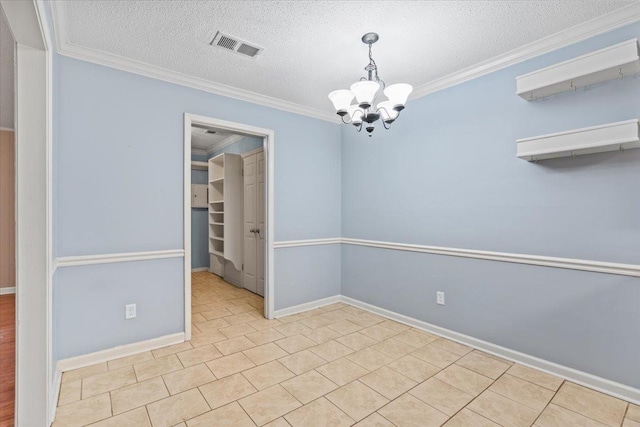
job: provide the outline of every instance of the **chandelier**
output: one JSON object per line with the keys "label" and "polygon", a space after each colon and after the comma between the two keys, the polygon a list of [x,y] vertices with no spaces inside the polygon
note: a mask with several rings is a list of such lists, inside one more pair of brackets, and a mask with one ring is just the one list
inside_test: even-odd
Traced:
{"label": "chandelier", "polygon": [[[388,86],[379,78],[377,66],[372,56],[372,46],[379,38],[378,33],[368,33],[362,36],[362,42],[369,45],[369,64],[364,68],[367,72],[367,77],[363,77],[357,82],[351,85],[349,90],[338,90],[331,92],[328,96],[345,125],[351,123],[356,127],[358,132],[362,131],[363,123],[366,123],[365,128],[370,137],[375,128],[373,124],[380,118],[385,129],[389,129],[391,124],[397,119],[401,111],[405,108],[405,104],[409,95],[413,89],[412,85],[401,83]],[[387,99],[377,103],[381,89]],[[356,103],[350,104],[355,97]]]}

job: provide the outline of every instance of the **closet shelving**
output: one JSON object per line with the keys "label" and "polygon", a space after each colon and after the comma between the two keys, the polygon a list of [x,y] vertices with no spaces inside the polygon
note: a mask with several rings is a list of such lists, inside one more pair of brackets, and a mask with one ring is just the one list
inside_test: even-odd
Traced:
{"label": "closet shelving", "polygon": [[208,162],[196,161],[191,161],[191,169],[198,170],[208,170]]}
{"label": "closet shelving", "polygon": [[232,262],[236,269],[241,269],[242,243],[242,160],[240,155],[224,153],[209,159],[208,164],[209,252],[216,256]]}
{"label": "closet shelving", "polygon": [[638,119],[612,123],[528,138],[517,140],[517,156],[523,160],[534,161],[560,157],[564,157],[636,148],[640,148],[640,128]]}
{"label": "closet shelving", "polygon": [[530,101],[564,92],[576,90],[580,88],[603,82],[622,78],[640,72],[640,59],[638,39],[633,39],[611,46],[523,75],[516,77],[517,87],[517,95],[528,101]]}

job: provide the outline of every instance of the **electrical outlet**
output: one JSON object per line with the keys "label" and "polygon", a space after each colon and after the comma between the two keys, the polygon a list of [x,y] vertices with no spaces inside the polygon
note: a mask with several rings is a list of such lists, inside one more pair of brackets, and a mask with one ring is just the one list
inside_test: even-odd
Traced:
{"label": "electrical outlet", "polygon": [[136,317],[136,304],[129,304],[125,306],[125,319],[131,319]]}
{"label": "electrical outlet", "polygon": [[445,297],[444,292],[438,291],[437,292],[437,304],[441,305],[445,305]]}

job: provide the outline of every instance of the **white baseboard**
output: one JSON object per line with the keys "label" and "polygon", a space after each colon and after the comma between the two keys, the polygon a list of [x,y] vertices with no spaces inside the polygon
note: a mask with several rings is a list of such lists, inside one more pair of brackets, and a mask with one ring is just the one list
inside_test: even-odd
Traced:
{"label": "white baseboard", "polygon": [[274,311],[274,317],[277,318],[299,313],[322,307],[328,305],[340,302],[342,297],[338,295],[333,296],[305,303]]}
{"label": "white baseboard", "polygon": [[513,350],[434,325],[348,297],[341,296],[341,301],[345,303],[427,332],[432,333],[488,353],[562,378],[570,381],[640,405],[640,390],[626,385],[609,380],[584,372]]}
{"label": "white baseboard", "polygon": [[63,372],[84,367],[94,364],[104,362],[163,347],[180,343],[185,341],[185,336],[184,332],[180,332],[148,340],[115,347],[96,352],[57,361],[57,370]]}
{"label": "white baseboard", "polygon": [[55,419],[61,384],[62,372],[57,369],[56,370],[52,384],[52,389],[49,394],[50,398],[49,415],[49,423],[52,424]]}
{"label": "white baseboard", "polygon": [[209,271],[209,268],[207,267],[202,267],[200,268],[192,268],[191,271],[192,273],[196,272],[200,272]]}
{"label": "white baseboard", "polygon": [[14,287],[4,287],[0,288],[0,295],[11,294],[15,294],[16,292],[16,288]]}

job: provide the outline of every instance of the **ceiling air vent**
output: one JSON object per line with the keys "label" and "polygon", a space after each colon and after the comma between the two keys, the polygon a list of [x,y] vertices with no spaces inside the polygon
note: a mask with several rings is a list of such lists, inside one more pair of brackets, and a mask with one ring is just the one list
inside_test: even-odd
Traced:
{"label": "ceiling air vent", "polygon": [[211,45],[235,52],[244,56],[254,58],[262,52],[263,48],[251,44],[238,38],[218,31],[214,38],[210,43]]}

